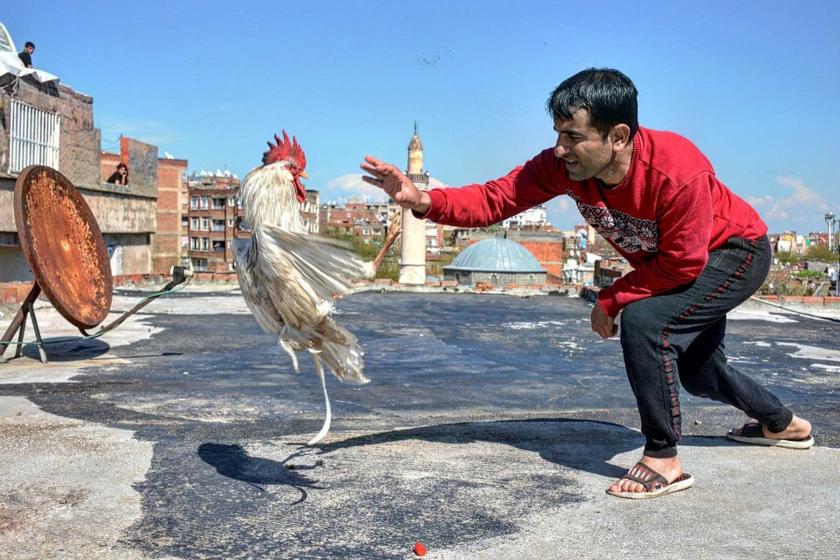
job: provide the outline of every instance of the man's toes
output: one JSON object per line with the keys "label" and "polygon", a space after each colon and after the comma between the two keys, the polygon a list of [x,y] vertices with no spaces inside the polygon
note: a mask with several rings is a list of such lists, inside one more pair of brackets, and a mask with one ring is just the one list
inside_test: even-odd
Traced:
{"label": "man's toes", "polygon": [[624,479],[622,486],[622,492],[637,492],[638,483]]}

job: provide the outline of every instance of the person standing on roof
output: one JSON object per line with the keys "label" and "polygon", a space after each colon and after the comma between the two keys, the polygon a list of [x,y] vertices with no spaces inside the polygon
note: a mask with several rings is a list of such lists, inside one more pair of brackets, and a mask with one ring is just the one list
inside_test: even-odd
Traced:
{"label": "person standing on roof", "polygon": [[604,339],[617,334],[616,318],[621,314],[621,343],[625,367],[641,418],[641,430],[646,440],[642,458],[625,476],[608,487],[607,493],[624,498],[650,498],[692,487],[694,479],[684,471],[677,449],[683,413],[679,402],[678,379],[687,392],[733,405],[759,421],[730,431],[727,437],[746,443],[804,449],[813,445],[810,422],[795,416],[775,395],[728,364],[723,348],[727,314],[757,291],[768,274],[771,258],[766,226],[755,210],[720,181],[707,157],[689,140],[674,133],[639,127],[637,116],[637,91],[631,80],[618,70],[589,68],[561,82],[546,102],[557,136],[556,144],[500,179],[462,187],[421,191],[395,166],[368,155],[362,165],[366,182],[380,187],[400,205],[413,211],[417,217],[461,227],[485,227],[564,194],[572,198],[583,216],[635,269],[600,291],[591,314],[591,329]]}

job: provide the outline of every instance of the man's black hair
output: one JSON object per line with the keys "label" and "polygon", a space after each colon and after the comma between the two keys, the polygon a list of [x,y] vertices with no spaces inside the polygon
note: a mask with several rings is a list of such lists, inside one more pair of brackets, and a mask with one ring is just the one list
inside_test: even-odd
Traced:
{"label": "man's black hair", "polygon": [[630,127],[630,139],[634,136],[638,129],[637,89],[629,78],[618,70],[606,68],[589,68],[578,73],[562,82],[552,93],[547,102],[547,110],[553,119],[568,120],[572,118],[573,113],[580,109],[585,109],[589,112],[591,124],[606,138],[613,126],[624,123]]}
{"label": "man's black hair", "polygon": [[29,41],[28,40],[25,44],[25,48],[32,47],[33,49],[35,48],[35,44]]}

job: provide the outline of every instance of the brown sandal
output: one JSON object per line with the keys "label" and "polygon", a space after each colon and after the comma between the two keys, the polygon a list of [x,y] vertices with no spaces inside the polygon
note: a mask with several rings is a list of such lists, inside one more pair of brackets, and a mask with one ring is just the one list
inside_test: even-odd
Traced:
{"label": "brown sandal", "polygon": [[814,444],[814,438],[810,435],[801,439],[784,439],[766,438],[760,424],[753,422],[749,422],[741,427],[740,431],[736,434],[734,430],[730,430],[727,434],[727,438],[737,442],[765,446],[772,446],[791,449],[796,449],[803,450],[811,448]]}
{"label": "brown sandal", "polygon": [[644,492],[619,492],[607,490],[608,494],[618,497],[632,499],[642,499],[655,498],[663,495],[680,491],[690,488],[694,483],[694,479],[690,474],[684,473],[674,481],[670,483],[659,473],[640,461],[632,468],[622,478],[641,484],[645,490]]}

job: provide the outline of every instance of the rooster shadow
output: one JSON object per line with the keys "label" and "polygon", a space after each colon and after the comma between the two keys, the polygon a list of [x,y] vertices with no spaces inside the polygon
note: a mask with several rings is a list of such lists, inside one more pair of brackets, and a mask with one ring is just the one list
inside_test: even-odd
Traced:
{"label": "rooster shadow", "polygon": [[250,456],[242,446],[237,444],[207,443],[200,444],[197,453],[199,458],[214,468],[220,475],[246,483],[262,493],[266,492],[264,486],[273,485],[282,485],[291,487],[300,493],[300,498],[288,505],[294,505],[304,502],[308,496],[307,489],[321,489],[317,482],[302,472],[323,467],[323,462],[319,460],[313,465],[302,465],[289,462],[295,459],[311,453],[313,451],[305,448],[291,454],[282,461]]}

